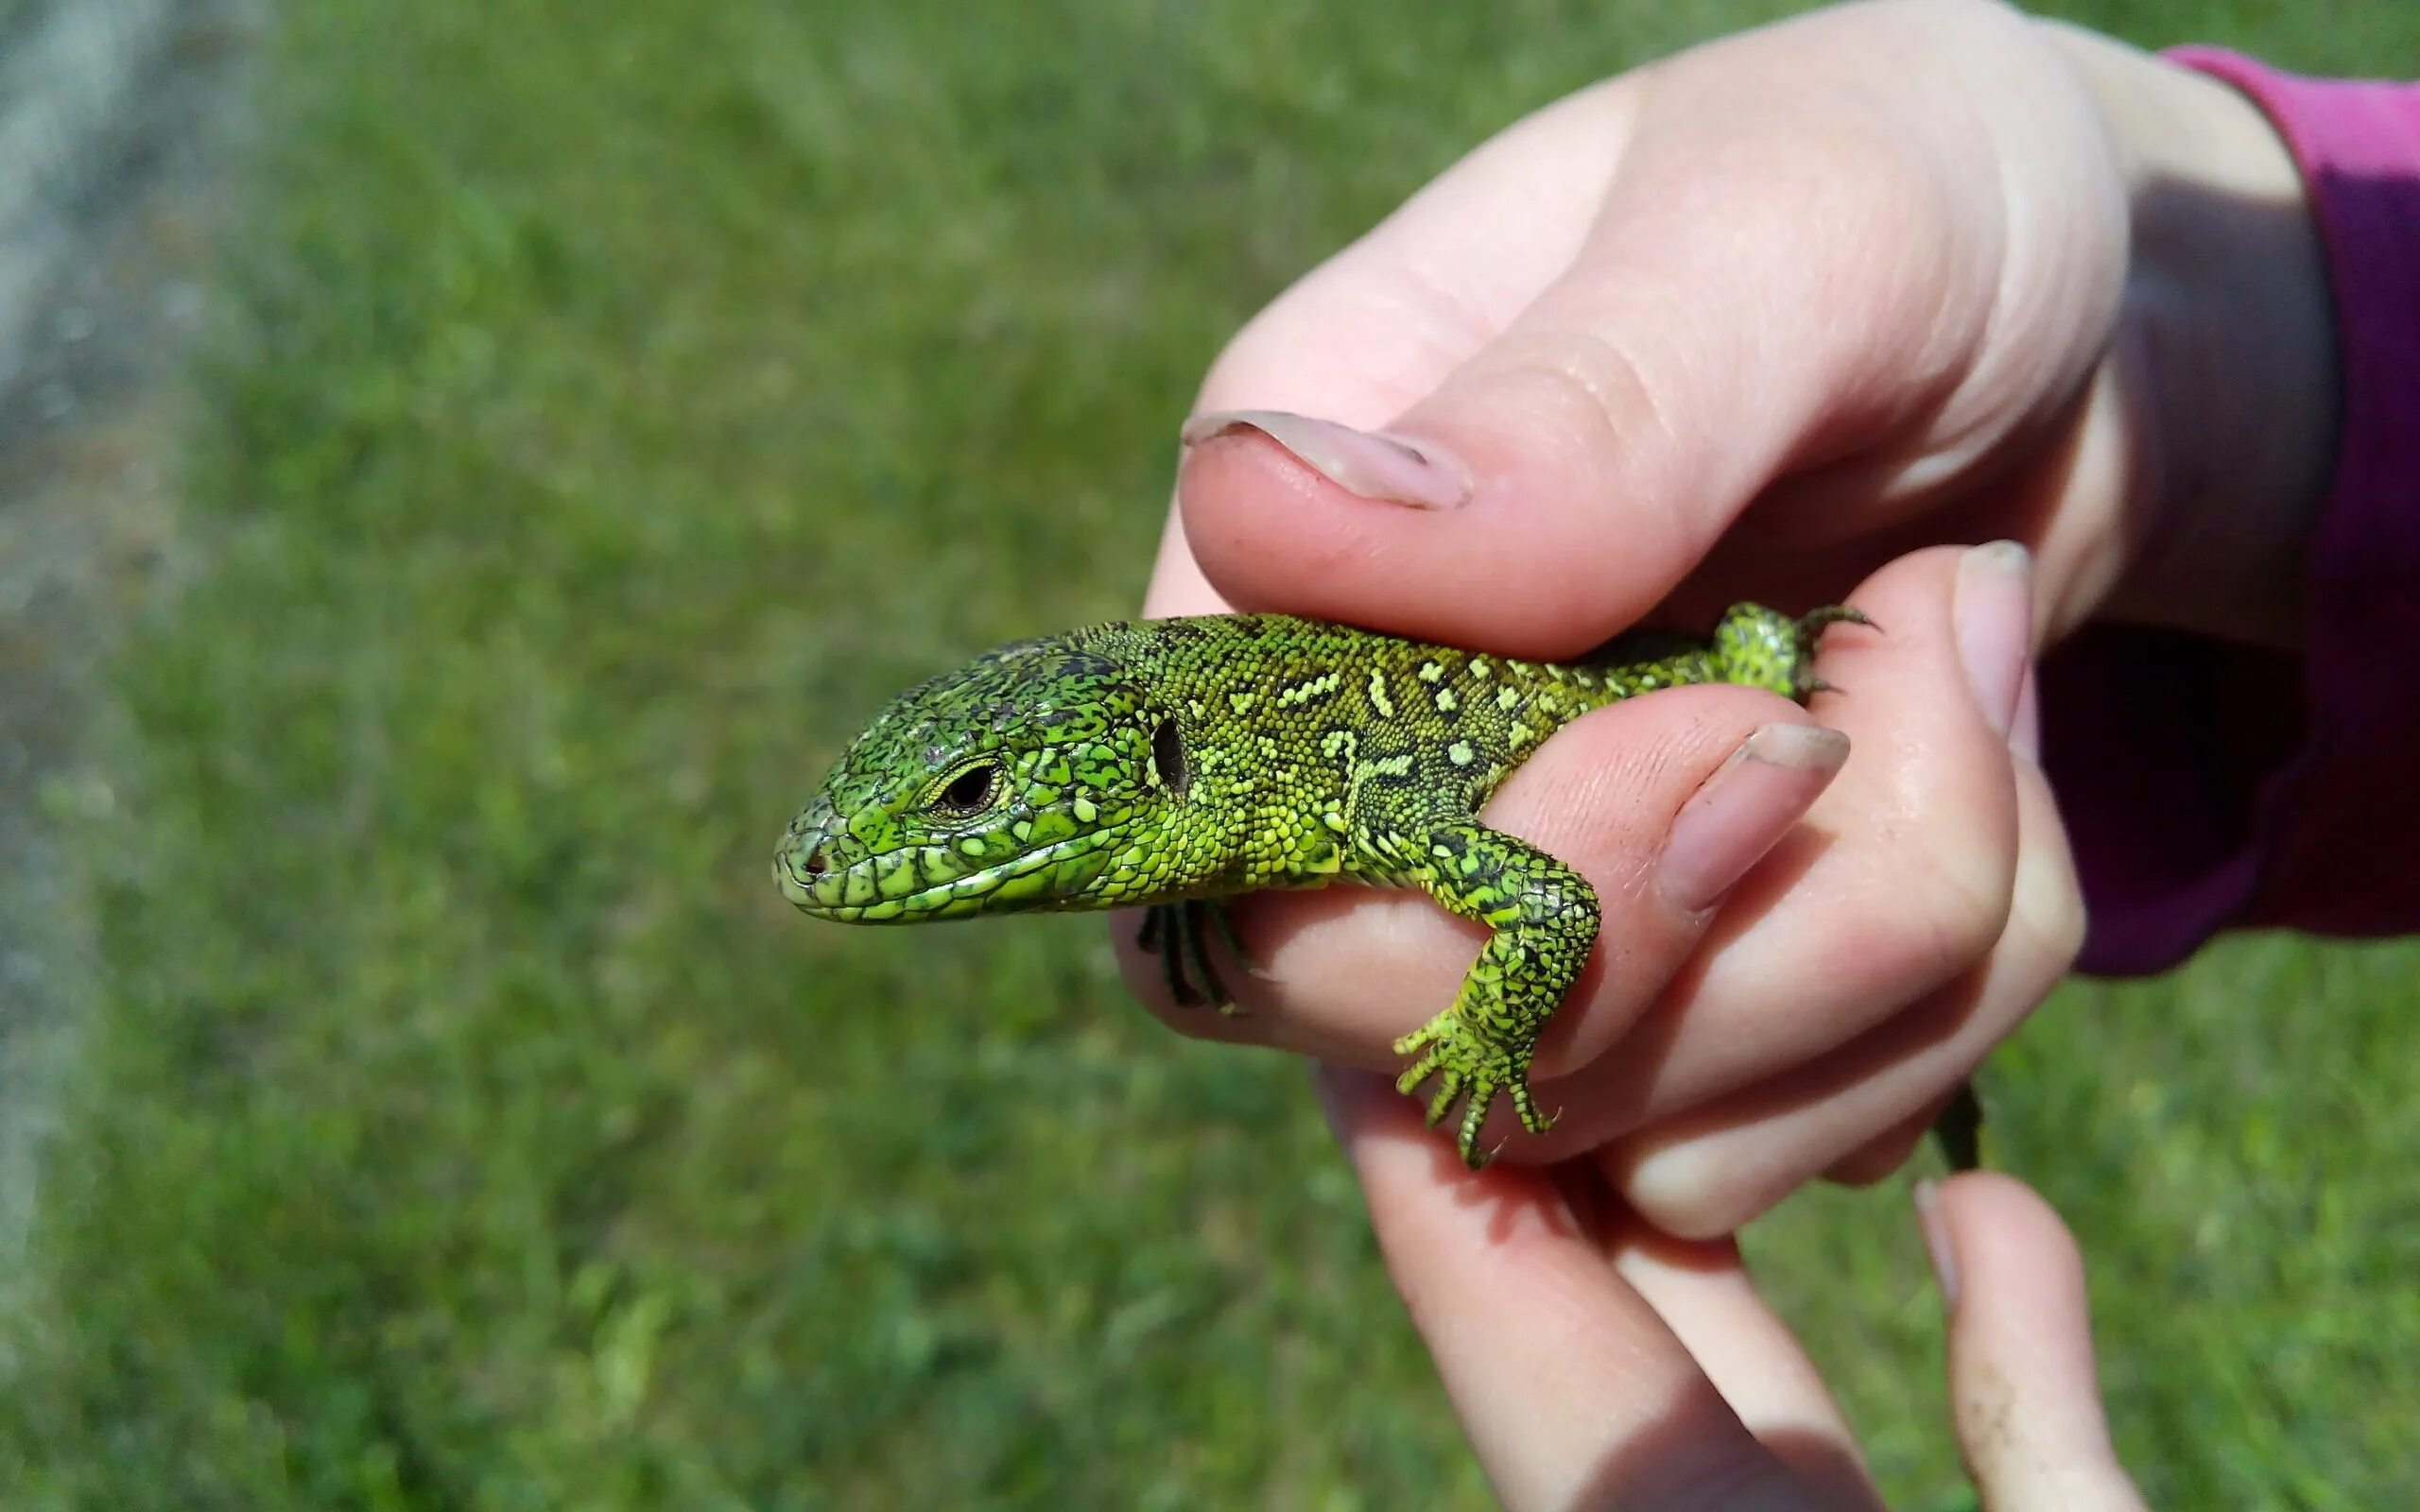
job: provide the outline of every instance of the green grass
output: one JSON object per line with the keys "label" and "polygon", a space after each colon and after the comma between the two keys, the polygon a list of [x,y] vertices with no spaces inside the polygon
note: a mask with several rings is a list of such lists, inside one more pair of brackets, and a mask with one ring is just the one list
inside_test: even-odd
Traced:
{"label": "green grass", "polygon": [[[1217,343],[1283,284],[1519,111],[1640,58],[1792,6],[1626,0],[1450,8],[1109,3],[873,8],[337,0],[284,9],[266,82],[263,163],[222,276],[233,318],[198,376],[181,594],[133,638],[116,678],[138,738],[117,763],[118,808],[84,836],[104,883],[109,988],[49,1191],[30,1311],[10,1321],[0,1400],[0,1501],[26,1509],[1484,1505],[1484,1489],[1404,1322],[1292,1064],[1175,1040],[1125,1002],[1096,924],[1076,919],[894,934],[804,925],[766,882],[770,839],[851,725],[899,684],[983,643],[1131,608],[1158,523],[1177,421]],[[2086,1235],[2120,1444],[2157,1505],[2392,1505],[2418,1419],[2420,1063],[2409,1011],[2420,950],[2233,944],[2164,983],[2069,988],[1995,1065],[1998,1154],[2036,1177]],[[1957,1483],[1939,1416],[1934,1311],[1901,1189],[1801,1198],[1753,1236],[1759,1268],[1812,1339],[1907,1505],[1938,1505]],[[2317,8],[2183,1],[2074,9],[2143,40],[2225,39],[2314,69],[2356,70],[2420,40],[2404,0]]]}

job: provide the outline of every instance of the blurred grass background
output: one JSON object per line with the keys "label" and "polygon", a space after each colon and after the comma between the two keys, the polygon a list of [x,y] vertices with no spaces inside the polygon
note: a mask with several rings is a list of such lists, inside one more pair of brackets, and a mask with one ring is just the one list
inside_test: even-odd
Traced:
{"label": "blurred grass background", "polygon": [[[0,1494],[12,1508],[1483,1506],[1487,1495],[1384,1279],[1295,1065],[1177,1040],[1128,1005],[1093,920],[858,933],[802,922],[766,882],[769,844],[841,739],[895,687],[990,642],[1131,609],[1160,518],[1178,419],[1220,340],[1284,284],[1512,116],[1611,70],[1798,8],[1772,0],[1616,0],[1433,8],[1048,1],[1008,7],[330,0],[284,8],[263,66],[258,161],[218,278],[227,326],[196,374],[181,590],[135,637],[115,676],[136,735],[118,762],[118,818],[92,819],[111,973],[38,1235],[33,1307],[6,1321]],[[2056,1200],[2086,1239],[2117,1435],[2155,1505],[2354,1508],[2408,1501],[2420,1317],[2420,1064],[2411,1013],[2420,949],[2235,941],[2165,982],[2066,989],[1993,1065],[1996,1152]],[[1759,1271],[1819,1353],[1905,1505],[1943,1505],[1960,1483],[1940,1414],[1935,1301],[1898,1183],[1800,1197],[1750,1236]],[[2111,3],[2051,9],[2144,43],[2221,40],[2318,72],[2408,67],[2420,22],[2405,0]]]}

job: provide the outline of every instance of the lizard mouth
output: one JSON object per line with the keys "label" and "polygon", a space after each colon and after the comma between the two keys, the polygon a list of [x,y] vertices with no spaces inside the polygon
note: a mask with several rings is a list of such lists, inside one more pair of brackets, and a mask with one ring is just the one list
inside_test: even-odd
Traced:
{"label": "lizard mouth", "polygon": [[[992,908],[1043,909],[1068,906],[1092,870],[1064,884],[1050,872],[1115,841],[1132,826],[1120,825],[1084,833],[956,875],[933,877],[917,859],[920,847],[866,858],[838,870],[828,868],[808,837],[790,837],[777,855],[773,870],[785,896],[804,912],[828,920],[857,923],[902,923],[959,917]],[[893,896],[883,895],[880,880],[897,881],[915,877],[922,885]]]}

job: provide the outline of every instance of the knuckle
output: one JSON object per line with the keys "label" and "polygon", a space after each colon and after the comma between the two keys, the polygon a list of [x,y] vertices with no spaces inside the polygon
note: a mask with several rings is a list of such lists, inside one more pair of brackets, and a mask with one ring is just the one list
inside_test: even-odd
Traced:
{"label": "knuckle", "polygon": [[[2053,978],[2065,974],[2081,952],[2088,923],[2087,910],[2072,863],[2063,845],[2030,849],[2018,865],[2011,906],[2011,929],[2026,933]],[[2039,854],[2042,850],[2055,850],[2055,855]]]}
{"label": "knuckle", "polygon": [[1870,1187],[1887,1179],[1910,1160],[1923,1136],[1923,1130],[1905,1130],[1871,1143],[1837,1161],[1824,1172],[1825,1178],[1839,1185],[1855,1188]]}
{"label": "knuckle", "polygon": [[1903,903],[1882,951],[1883,975],[1937,984],[1978,961],[2003,936],[2010,919],[2014,882],[2011,859],[1996,847],[1935,842],[1893,859]]}
{"label": "knuckle", "polygon": [[1961,964],[1979,956],[2000,938],[2008,920],[2012,898],[2012,877],[2005,861],[1978,855],[1952,861],[1946,857],[1932,871],[1929,894],[1935,935],[1944,957]]}
{"label": "knuckle", "polygon": [[1632,1164],[1616,1185],[1636,1212],[1659,1230],[1686,1241],[1716,1240],[1732,1232],[1777,1202],[1794,1181],[1775,1189],[1768,1174],[1727,1162],[1716,1163],[1693,1143],[1666,1148]]}
{"label": "knuckle", "polygon": [[[1527,441],[1547,453],[1553,472],[1591,474],[1625,456],[1654,456],[1673,452],[1675,405],[1651,381],[1651,367],[1606,334],[1569,323],[1511,331],[1475,360],[1469,374],[1515,402],[1528,421]],[[1580,498],[1600,496],[1593,490],[1573,495]]]}

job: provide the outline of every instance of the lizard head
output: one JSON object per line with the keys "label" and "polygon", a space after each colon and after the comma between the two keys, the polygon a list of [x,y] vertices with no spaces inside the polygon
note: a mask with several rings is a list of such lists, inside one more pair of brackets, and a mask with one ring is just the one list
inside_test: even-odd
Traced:
{"label": "lizard head", "polygon": [[1157,882],[1158,848],[1136,845],[1187,785],[1175,722],[1154,712],[1143,686],[1115,662],[1059,636],[1013,644],[918,686],[895,700],[845,752],[815,799],[790,823],[773,863],[776,880],[790,902],[815,917],[849,922],[905,922],[1009,910],[1108,906]]}

